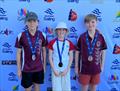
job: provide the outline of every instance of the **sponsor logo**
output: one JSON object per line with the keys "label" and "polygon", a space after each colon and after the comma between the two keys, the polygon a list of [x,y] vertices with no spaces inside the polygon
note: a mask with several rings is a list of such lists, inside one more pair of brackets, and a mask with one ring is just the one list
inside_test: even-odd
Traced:
{"label": "sponsor logo", "polygon": [[79,3],[79,0],[68,0],[68,2],[72,2],[73,3],[74,2]]}
{"label": "sponsor logo", "polygon": [[113,34],[113,38],[120,38],[120,27],[118,27],[114,29],[115,33]]}
{"label": "sponsor logo", "polygon": [[24,20],[26,16],[29,11],[25,8],[21,8],[23,9],[18,10],[18,21],[20,21]]}
{"label": "sponsor logo", "polygon": [[73,80],[77,80],[77,76],[76,75],[70,78]]}
{"label": "sponsor logo", "polygon": [[72,91],[78,91],[78,88],[75,86],[73,86],[71,87]]}
{"label": "sponsor logo", "polygon": [[30,2],[30,0],[18,0],[21,1],[26,2]]}
{"label": "sponsor logo", "polygon": [[4,65],[16,65],[17,64],[16,60],[2,60],[1,64]]}
{"label": "sponsor logo", "polygon": [[13,86],[12,89],[12,91],[19,91],[19,85],[15,86]]}
{"label": "sponsor logo", "polygon": [[13,33],[13,31],[7,28],[4,30],[0,31],[1,36],[2,35],[6,35],[6,36],[14,34]]}
{"label": "sponsor logo", "polygon": [[53,13],[52,9],[49,8],[45,11],[44,12],[46,13],[44,17],[44,20],[47,21],[53,21],[54,22],[55,21],[54,12]]}
{"label": "sponsor logo", "polygon": [[0,0],[0,1],[4,2],[4,0]]}
{"label": "sponsor logo", "polygon": [[118,84],[119,82],[119,77],[115,74],[110,75],[108,78],[108,82],[107,80],[108,84]]}
{"label": "sponsor logo", "polygon": [[102,21],[102,19],[101,14],[102,14],[100,10],[97,8],[96,8],[91,12],[97,16],[98,21]]}
{"label": "sponsor logo", "polygon": [[70,30],[70,34],[69,32],[68,38],[73,38],[77,39],[78,37],[77,32],[76,34],[77,29],[76,31],[75,27],[71,27]]}
{"label": "sponsor logo", "polygon": [[113,54],[120,54],[120,46],[119,46],[116,44],[114,45]]}
{"label": "sponsor logo", "polygon": [[6,42],[1,46],[3,46],[2,53],[11,53],[12,55],[13,51],[10,44]]}
{"label": "sponsor logo", "polygon": [[49,3],[53,2],[53,0],[44,0],[44,1]]}
{"label": "sponsor logo", "polygon": [[120,0],[116,0],[117,3],[120,3]]}
{"label": "sponsor logo", "polygon": [[89,1],[93,4],[103,4],[104,2],[104,0],[91,0]]}
{"label": "sponsor logo", "polygon": [[120,61],[117,59],[115,59],[112,63],[111,69],[116,70],[116,69],[120,70]]}
{"label": "sponsor logo", "polygon": [[8,80],[11,81],[18,81],[17,77],[15,76],[17,75],[12,72],[11,72],[7,75],[9,75]]}
{"label": "sponsor logo", "polygon": [[52,37],[50,38],[54,38],[54,35],[53,30],[54,32],[53,28],[47,27],[46,26],[43,30],[43,31],[47,36],[48,38]]}
{"label": "sponsor logo", "polygon": [[115,88],[113,88],[109,91],[120,91]]}
{"label": "sponsor logo", "polygon": [[70,10],[68,18],[69,21],[75,21],[77,18],[77,13],[71,9]]}
{"label": "sponsor logo", "polygon": [[7,22],[8,18],[6,14],[7,13],[4,9],[0,7],[0,20],[6,20]]}
{"label": "sponsor logo", "polygon": [[115,16],[115,20],[114,18],[113,22],[120,22],[120,11],[118,11]]}

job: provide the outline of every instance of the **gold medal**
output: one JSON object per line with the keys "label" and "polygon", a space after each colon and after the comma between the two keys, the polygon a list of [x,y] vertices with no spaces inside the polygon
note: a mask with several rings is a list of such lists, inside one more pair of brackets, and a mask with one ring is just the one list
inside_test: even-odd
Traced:
{"label": "gold medal", "polygon": [[36,57],[34,53],[32,56],[32,60],[35,61]]}
{"label": "gold medal", "polygon": [[88,56],[88,61],[91,61],[89,62],[93,61],[93,57],[92,56]]}

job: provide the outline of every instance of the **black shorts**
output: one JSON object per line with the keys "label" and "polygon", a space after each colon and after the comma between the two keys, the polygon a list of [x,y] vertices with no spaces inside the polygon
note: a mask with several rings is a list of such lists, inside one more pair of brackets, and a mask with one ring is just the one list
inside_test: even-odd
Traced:
{"label": "black shorts", "polygon": [[43,84],[44,82],[44,71],[42,70],[43,71],[35,72],[22,72],[22,77],[21,84],[24,88],[28,88],[32,85],[34,84],[32,83]]}

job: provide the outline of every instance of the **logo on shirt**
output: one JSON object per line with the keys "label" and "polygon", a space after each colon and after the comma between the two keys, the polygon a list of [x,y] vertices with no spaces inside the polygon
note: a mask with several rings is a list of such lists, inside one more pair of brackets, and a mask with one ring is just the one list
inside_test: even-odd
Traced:
{"label": "logo on shirt", "polygon": [[2,53],[11,53],[12,55],[13,51],[10,44],[6,42],[1,46],[3,46]]}
{"label": "logo on shirt", "polygon": [[44,1],[49,3],[53,2],[53,0],[44,0]]}
{"label": "logo on shirt", "polygon": [[11,72],[7,75],[9,75],[8,80],[11,81],[18,81],[16,74],[12,72]]}
{"label": "logo on shirt", "polygon": [[115,31],[113,35],[113,38],[120,38],[120,26],[114,29],[114,31]]}
{"label": "logo on shirt", "polygon": [[74,2],[79,3],[79,0],[69,0],[67,1],[73,3]]}
{"label": "logo on shirt", "polygon": [[97,41],[96,44],[97,47],[100,47],[101,46],[101,42],[99,41]]}
{"label": "logo on shirt", "polygon": [[7,15],[7,11],[5,11],[1,6],[0,9],[0,20],[6,20],[7,22],[8,18]]}
{"label": "logo on shirt", "polygon": [[119,46],[116,44],[114,45],[113,54],[120,54],[120,46]]}
{"label": "logo on shirt", "polygon": [[102,19],[101,14],[102,14],[100,10],[97,8],[96,8],[91,12],[96,15],[99,22],[100,21],[101,23]]}
{"label": "logo on shirt", "polygon": [[20,21],[24,20],[26,16],[29,11],[25,8],[20,8],[22,9],[18,10],[18,21]]}
{"label": "logo on shirt", "polygon": [[120,61],[117,59],[115,59],[112,63],[111,69],[114,70],[118,69],[119,71],[120,69]]}
{"label": "logo on shirt", "polygon": [[7,28],[4,30],[0,31],[0,35],[6,35],[6,36],[14,34],[13,33],[13,31]]}
{"label": "logo on shirt", "polygon": [[55,21],[54,12],[53,13],[52,9],[48,8],[45,12],[44,10],[45,14],[44,19],[46,21],[53,21],[54,22]]}

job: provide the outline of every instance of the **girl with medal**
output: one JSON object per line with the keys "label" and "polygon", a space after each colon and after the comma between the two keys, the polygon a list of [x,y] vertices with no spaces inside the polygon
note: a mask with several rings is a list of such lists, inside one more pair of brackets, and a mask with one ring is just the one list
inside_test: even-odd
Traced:
{"label": "girl with medal", "polygon": [[78,38],[77,49],[75,55],[75,72],[78,77],[79,83],[81,84],[81,88],[82,90],[80,91],[88,91],[89,86],[90,87],[90,91],[96,91],[97,89],[96,90],[98,83],[99,85],[100,79],[100,73],[103,69],[105,56],[105,51],[107,48],[107,46],[103,36],[102,35],[96,28],[97,24],[97,17],[93,14],[89,14],[85,16],[84,22],[87,29],[87,31],[80,35],[79,40]]}
{"label": "girl with medal", "polygon": [[44,82],[44,75],[46,63],[46,50],[45,46],[47,45],[47,41],[45,36],[44,36],[42,32],[39,31],[37,27],[38,27],[38,17],[36,13],[32,12],[28,12],[27,16],[26,14],[25,20],[26,28],[25,27],[24,32],[20,33],[17,38],[16,41],[15,47],[17,48],[17,61],[18,73],[18,77],[21,78],[21,84],[25,89],[25,91],[31,91],[32,89],[32,85],[34,85],[34,91],[40,91],[40,84],[43,84]]}
{"label": "girl with medal", "polygon": [[59,24],[58,22],[57,28],[56,26],[55,32],[57,36],[56,38],[50,41],[48,45],[49,53],[49,61],[51,66],[52,74],[52,87],[53,91],[71,91],[70,75],[70,67],[72,63],[73,59],[73,54],[74,46],[71,41],[70,42],[67,38],[66,40],[66,35],[68,34],[68,30],[66,24],[67,23],[61,22]]}

